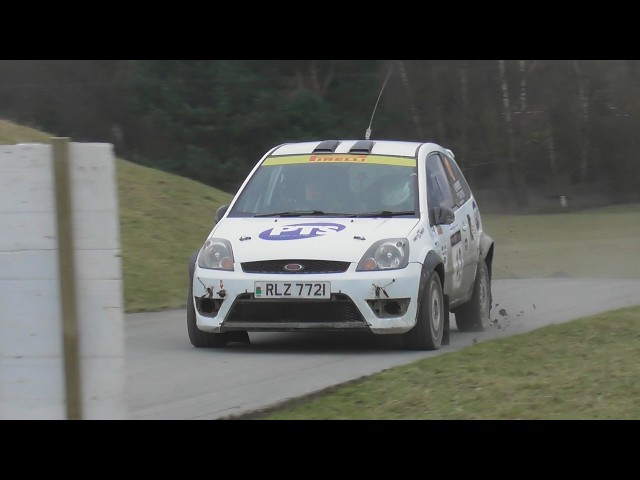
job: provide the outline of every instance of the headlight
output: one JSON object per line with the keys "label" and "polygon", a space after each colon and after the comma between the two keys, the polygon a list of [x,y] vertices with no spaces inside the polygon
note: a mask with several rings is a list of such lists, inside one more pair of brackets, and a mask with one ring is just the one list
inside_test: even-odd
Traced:
{"label": "headlight", "polygon": [[198,265],[200,268],[234,271],[234,259],[230,242],[224,239],[214,238],[208,238],[202,248],[198,257]]}
{"label": "headlight", "polygon": [[367,251],[361,259],[357,266],[356,271],[371,271],[400,269],[404,268],[408,265],[409,253],[409,244],[406,238],[394,238],[379,241],[373,244]]}

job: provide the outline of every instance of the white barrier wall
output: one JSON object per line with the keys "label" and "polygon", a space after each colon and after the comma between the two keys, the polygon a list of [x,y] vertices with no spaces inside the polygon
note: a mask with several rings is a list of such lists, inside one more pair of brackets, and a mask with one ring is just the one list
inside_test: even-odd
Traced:
{"label": "white barrier wall", "polygon": [[[67,419],[67,412],[56,220],[56,201],[52,146],[47,144],[22,144],[18,145],[0,145],[0,419]],[[69,165],[76,288],[82,419],[122,419],[126,418],[123,295],[116,168],[112,145],[69,142]]]}

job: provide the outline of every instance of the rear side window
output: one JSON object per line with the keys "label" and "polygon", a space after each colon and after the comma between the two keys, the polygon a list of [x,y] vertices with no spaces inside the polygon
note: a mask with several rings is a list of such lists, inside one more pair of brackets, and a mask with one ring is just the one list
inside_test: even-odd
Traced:
{"label": "rear side window", "polygon": [[456,205],[450,183],[447,177],[444,166],[438,154],[433,154],[428,157],[426,162],[427,178],[428,207],[431,208],[444,206],[453,209]]}
{"label": "rear side window", "polygon": [[455,204],[459,206],[463,205],[470,198],[471,194],[470,188],[458,166],[454,160],[445,155],[442,155],[442,161],[445,167],[447,174],[447,178],[453,191]]}

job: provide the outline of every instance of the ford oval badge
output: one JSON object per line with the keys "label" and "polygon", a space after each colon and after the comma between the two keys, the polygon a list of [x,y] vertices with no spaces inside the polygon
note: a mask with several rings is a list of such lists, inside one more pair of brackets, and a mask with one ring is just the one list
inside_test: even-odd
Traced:
{"label": "ford oval badge", "polygon": [[299,264],[291,263],[293,264],[288,264],[284,266],[284,270],[288,271],[289,272],[298,272],[303,270],[304,268],[304,266],[300,264]]}

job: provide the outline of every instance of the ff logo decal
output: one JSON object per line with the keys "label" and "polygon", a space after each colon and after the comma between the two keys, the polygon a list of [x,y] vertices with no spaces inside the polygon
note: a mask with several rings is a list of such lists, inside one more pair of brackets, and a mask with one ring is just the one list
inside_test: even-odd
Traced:
{"label": "ff logo decal", "polygon": [[346,228],[345,225],[334,223],[300,223],[296,224],[284,225],[263,231],[258,236],[264,240],[298,240],[308,238],[318,237],[330,234],[336,233]]}

